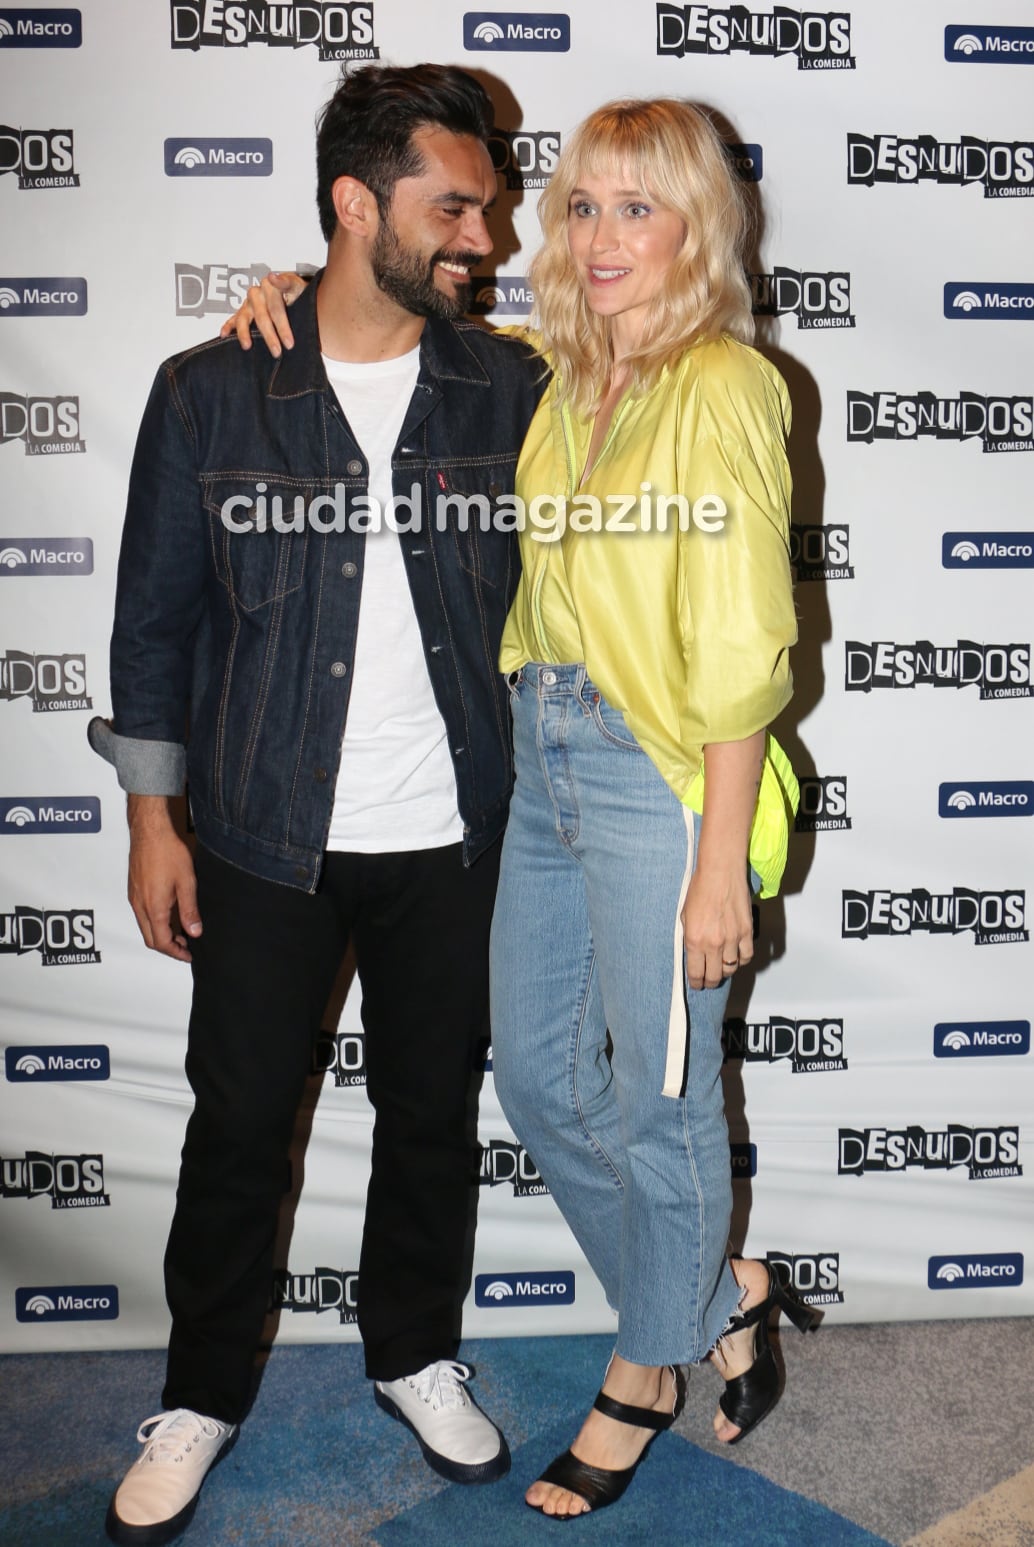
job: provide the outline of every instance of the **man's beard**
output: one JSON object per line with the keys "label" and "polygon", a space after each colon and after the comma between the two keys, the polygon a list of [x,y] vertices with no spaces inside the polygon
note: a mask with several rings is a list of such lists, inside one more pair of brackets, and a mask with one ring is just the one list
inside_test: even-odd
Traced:
{"label": "man's beard", "polygon": [[463,316],[471,302],[472,284],[455,281],[453,293],[448,294],[436,285],[434,271],[437,264],[443,261],[474,267],[479,255],[463,251],[440,250],[428,258],[402,245],[390,220],[384,219],[370,251],[373,276],[378,287],[404,309],[414,315],[452,320]]}

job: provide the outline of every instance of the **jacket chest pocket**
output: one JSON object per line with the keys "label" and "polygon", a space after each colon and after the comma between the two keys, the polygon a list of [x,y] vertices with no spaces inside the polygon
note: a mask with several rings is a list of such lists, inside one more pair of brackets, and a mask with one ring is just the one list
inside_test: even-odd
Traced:
{"label": "jacket chest pocket", "polygon": [[444,468],[437,478],[447,485],[441,492],[438,510],[448,510],[448,519],[438,521],[439,529],[447,528],[451,534],[460,566],[478,582],[497,590],[507,597],[515,581],[515,532],[517,528],[513,486],[517,457],[516,453],[474,465],[462,464]]}
{"label": "jacket chest pocket", "polygon": [[310,534],[309,509],[317,491],[314,485],[272,477],[260,477],[255,481],[225,478],[205,479],[204,493],[215,572],[231,599],[242,611],[252,612],[284,599],[303,585]]}

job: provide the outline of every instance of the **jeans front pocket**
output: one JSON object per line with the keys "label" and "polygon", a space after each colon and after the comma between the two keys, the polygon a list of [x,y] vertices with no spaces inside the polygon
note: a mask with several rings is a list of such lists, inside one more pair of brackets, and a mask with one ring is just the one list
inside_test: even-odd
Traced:
{"label": "jeans front pocket", "polygon": [[622,713],[610,705],[593,685],[587,682],[582,696],[587,699],[591,718],[596,728],[608,743],[628,751],[641,752],[641,747],[629,729]]}

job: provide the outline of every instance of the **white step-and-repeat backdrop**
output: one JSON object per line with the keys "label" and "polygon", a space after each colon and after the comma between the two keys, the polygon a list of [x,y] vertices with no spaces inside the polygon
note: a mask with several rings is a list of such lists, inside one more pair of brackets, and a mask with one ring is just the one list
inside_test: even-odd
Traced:
{"label": "white step-and-repeat backdrop", "polygon": [[[763,907],[757,972],[735,986],[727,1072],[739,1245],[781,1261],[801,1291],[837,1321],[1032,1314],[1032,1229],[1031,890],[1034,381],[1034,26],[1026,3],[939,5],[871,0],[848,11],[601,0],[568,0],[564,12],[464,12],[460,0],[93,1],[79,8],[0,6],[0,722],[0,991],[5,1067],[0,1087],[0,1349],[158,1346],[167,1332],[160,1268],[189,1096],[182,1073],[189,970],[144,951],[126,902],[123,798],[84,736],[91,713],[109,711],[106,658],[122,507],[136,425],[157,362],[215,332],[255,274],[322,260],[314,200],[313,120],[345,59],[456,61],[483,72],[498,104],[496,262],[477,282],[478,311],[509,321],[527,314],[537,199],[565,135],[590,108],[615,95],[682,95],[713,108],[762,216],[752,267],[762,343],[785,374],[794,400],[795,558],[801,628],[795,700],[779,731],[802,777],[804,800],[784,897]],[[351,1338],[370,1124],[356,996],[320,1045],[302,1193],[275,1295],[285,1340]],[[501,1118],[488,1065],[482,1094],[480,1224],[465,1330],[483,1335],[606,1330],[614,1321],[534,1168]]]}

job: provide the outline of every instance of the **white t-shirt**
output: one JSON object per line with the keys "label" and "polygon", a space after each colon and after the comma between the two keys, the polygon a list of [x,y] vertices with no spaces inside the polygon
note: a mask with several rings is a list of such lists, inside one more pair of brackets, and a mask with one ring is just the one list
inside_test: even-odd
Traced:
{"label": "white t-shirt", "polygon": [[[353,674],[328,843],[330,849],[372,853],[434,848],[461,841],[463,828],[457,807],[456,782],[445,725],[434,698],[399,539],[381,520],[379,531],[367,531]],[[323,358],[327,374],[351,429],[369,464],[369,491],[383,513],[393,495],[391,459],[418,378],[419,348],[384,362],[355,363]]]}

